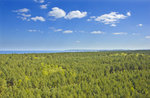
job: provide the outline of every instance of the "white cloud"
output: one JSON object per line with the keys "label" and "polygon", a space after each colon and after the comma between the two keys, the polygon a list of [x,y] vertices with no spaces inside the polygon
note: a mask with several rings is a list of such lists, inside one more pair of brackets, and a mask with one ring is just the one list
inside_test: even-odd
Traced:
{"label": "white cloud", "polygon": [[92,31],[91,34],[101,34],[105,32],[99,31]]}
{"label": "white cloud", "polygon": [[16,16],[19,18],[23,20],[30,21],[31,14],[19,13],[17,14],[20,16]]}
{"label": "white cloud", "polygon": [[55,29],[54,32],[58,32],[62,31],[62,29]]}
{"label": "white cloud", "polygon": [[64,30],[62,29],[57,29],[54,27],[50,27],[48,28],[55,32],[60,32]]}
{"label": "white cloud", "polygon": [[150,39],[150,36],[145,36],[146,39]]}
{"label": "white cloud", "polygon": [[82,18],[86,16],[87,14],[87,12],[81,12],[78,10],[74,11],[72,11],[68,13],[65,17],[65,19],[69,19],[78,18]]}
{"label": "white cloud", "polygon": [[28,13],[30,10],[26,8],[21,9],[15,10],[13,12],[17,13],[18,16],[16,17],[22,19],[23,20],[30,21],[31,14],[28,14]]}
{"label": "white cloud", "polygon": [[23,13],[29,12],[29,9],[25,8],[21,9],[15,10],[12,12]]}
{"label": "white cloud", "polygon": [[71,30],[66,30],[62,32],[66,34],[73,33],[73,31]]}
{"label": "white cloud", "polygon": [[23,14],[19,14],[21,15],[17,17],[20,18],[23,20],[31,21],[30,20],[31,14],[27,14],[21,13]]}
{"label": "white cloud", "polygon": [[96,19],[95,17],[95,21],[97,21],[101,22],[105,24],[116,24],[114,23],[118,22],[119,19],[125,19],[126,17],[126,16],[122,14],[118,14],[117,12],[110,12],[112,13],[102,15],[97,17]]}
{"label": "white cloud", "polygon": [[112,34],[116,35],[127,35],[127,33],[125,32],[119,32],[115,33]]}
{"label": "white cloud", "polygon": [[116,24],[112,24],[109,26],[116,27]]}
{"label": "white cloud", "polygon": [[87,21],[92,21],[92,19],[87,19]]}
{"label": "white cloud", "polygon": [[40,8],[43,9],[47,9],[48,4],[43,4],[45,5],[40,5]]}
{"label": "white cloud", "polygon": [[92,16],[90,17],[91,19],[96,18],[96,16]]}
{"label": "white cloud", "polygon": [[36,21],[38,20],[44,22],[46,20],[41,16],[35,16],[37,17],[32,17],[31,20]]}
{"label": "white cloud", "polygon": [[81,12],[78,10],[74,11],[70,11],[67,15],[66,12],[64,10],[57,7],[55,7],[51,9],[53,10],[51,11],[49,11],[48,15],[51,16],[55,17],[56,18],[62,18],[69,19],[78,18],[82,18],[86,16],[87,14],[87,12]]}
{"label": "white cloud", "polygon": [[23,13],[19,15],[22,15],[24,17],[31,17],[31,14],[27,14]]}
{"label": "white cloud", "polygon": [[129,12],[127,12],[127,16],[131,16],[131,13]]}
{"label": "white cloud", "polygon": [[88,19],[87,20],[87,21],[91,21],[96,18],[96,16],[92,16]]}
{"label": "white cloud", "polygon": [[66,13],[65,11],[57,7],[55,7],[51,9],[53,10],[51,11],[49,11],[48,15],[51,16],[55,17],[56,18],[60,18],[65,17]]}
{"label": "white cloud", "polygon": [[43,33],[43,31],[34,29],[29,29],[28,32],[34,32]]}
{"label": "white cloud", "polygon": [[94,16],[90,17],[91,18],[86,21],[92,21],[92,20],[100,22],[105,24],[109,24],[111,26],[115,27],[117,22],[118,24],[119,22],[119,20],[124,19],[125,19],[130,16],[131,16],[131,13],[129,12],[127,12],[127,15],[120,14],[117,12],[112,12],[108,14],[104,14],[100,16],[96,16],[98,17]]}
{"label": "white cloud", "polygon": [[142,27],[143,25],[144,24],[139,24],[136,26]]}
{"label": "white cloud", "polygon": [[29,30],[27,31],[29,32],[40,32],[40,30],[31,29]]}
{"label": "white cloud", "polygon": [[34,0],[35,2],[40,3],[44,3],[46,1],[44,0]]}

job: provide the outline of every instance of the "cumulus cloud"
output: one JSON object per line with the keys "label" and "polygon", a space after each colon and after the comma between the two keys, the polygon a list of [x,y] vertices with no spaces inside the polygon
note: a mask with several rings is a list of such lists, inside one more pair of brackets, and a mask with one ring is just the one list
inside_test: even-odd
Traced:
{"label": "cumulus cloud", "polygon": [[46,1],[44,0],[34,0],[35,2],[40,3],[44,3]]}
{"label": "cumulus cloud", "polygon": [[139,24],[136,26],[142,27],[143,25],[144,24]]}
{"label": "cumulus cloud", "polygon": [[82,18],[86,16],[87,14],[87,12],[81,12],[78,10],[74,11],[72,11],[68,13],[65,17],[65,19],[69,19],[78,18]]}
{"label": "cumulus cloud", "polygon": [[114,24],[120,19],[125,19],[126,17],[126,16],[122,14],[118,14],[117,12],[110,12],[112,13],[102,15],[97,17],[96,19],[95,17],[95,21],[99,21],[105,24]]}
{"label": "cumulus cloud", "polygon": [[150,36],[145,36],[146,39],[150,39]]}
{"label": "cumulus cloud", "polygon": [[116,35],[127,35],[127,33],[125,32],[119,32],[115,33],[112,34]]}
{"label": "cumulus cloud", "polygon": [[91,34],[101,34],[105,32],[99,31],[92,31]]}
{"label": "cumulus cloud", "polygon": [[21,9],[15,10],[13,12],[21,13],[25,13],[29,12],[29,9],[25,8]]}
{"label": "cumulus cloud", "polygon": [[96,16],[98,17],[94,16],[90,17],[91,18],[86,21],[92,21],[92,20],[100,22],[105,24],[109,24],[109,25],[114,27],[117,25],[115,24],[119,22],[119,20],[124,19],[125,19],[130,16],[131,16],[131,13],[129,12],[127,12],[127,15],[120,14],[117,12],[112,12],[108,14],[104,14],[100,16]]}
{"label": "cumulus cloud", "polygon": [[31,20],[36,21],[38,20],[44,22],[46,20],[41,16],[35,16],[37,17],[32,17]]}
{"label": "cumulus cloud", "polygon": [[73,33],[73,31],[71,30],[66,30],[62,32],[66,34]]}
{"label": "cumulus cloud", "polygon": [[47,9],[48,4],[47,4],[40,5],[40,8],[43,9]]}
{"label": "cumulus cloud", "polygon": [[60,18],[65,17],[66,13],[64,10],[57,7],[55,7],[51,9],[53,10],[51,11],[49,11],[48,15],[51,16],[52,16],[56,18]]}
{"label": "cumulus cloud", "polygon": [[57,7],[55,7],[51,9],[53,10],[51,11],[49,11],[48,15],[51,16],[55,17],[56,18],[62,18],[69,19],[78,18],[82,18],[86,16],[87,14],[87,12],[81,12],[78,10],[74,11],[70,11],[67,15],[66,12],[64,10]]}

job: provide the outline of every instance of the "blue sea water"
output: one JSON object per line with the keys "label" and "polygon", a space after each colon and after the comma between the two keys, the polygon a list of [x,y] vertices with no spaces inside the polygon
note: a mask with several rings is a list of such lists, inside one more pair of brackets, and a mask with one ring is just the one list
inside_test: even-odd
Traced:
{"label": "blue sea water", "polygon": [[0,51],[0,54],[22,54],[35,53],[57,53],[70,52],[94,52],[107,51],[131,51],[129,50],[118,49],[120,50],[116,49],[118,50],[113,49],[115,50],[86,50],[82,49],[84,50],[76,49],[78,50],[74,49],[72,50],[57,50],[47,51],[45,50],[41,51],[43,50],[39,51]]}
{"label": "blue sea water", "polygon": [[0,54],[21,54],[34,53],[55,53],[64,52],[62,51],[0,51]]}
{"label": "blue sea water", "polygon": [[[35,53],[57,53],[70,52],[95,52],[100,50],[56,50],[48,51],[44,51],[40,50],[42,51],[0,51],[0,54],[22,54]],[[101,49],[101,51],[102,51],[102,50]]]}

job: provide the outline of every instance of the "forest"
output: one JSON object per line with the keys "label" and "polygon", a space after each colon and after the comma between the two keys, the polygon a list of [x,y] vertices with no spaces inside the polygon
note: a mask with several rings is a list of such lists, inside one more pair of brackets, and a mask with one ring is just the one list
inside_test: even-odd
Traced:
{"label": "forest", "polygon": [[92,52],[79,52],[57,53],[49,53],[13,54],[0,54],[0,98],[150,98],[150,50],[140,50],[138,51],[114,51]]}

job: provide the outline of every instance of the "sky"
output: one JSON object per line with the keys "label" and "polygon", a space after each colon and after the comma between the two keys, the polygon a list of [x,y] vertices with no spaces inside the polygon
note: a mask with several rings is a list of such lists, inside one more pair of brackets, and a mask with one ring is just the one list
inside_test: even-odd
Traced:
{"label": "sky", "polygon": [[150,0],[0,0],[0,50],[55,50],[78,49],[150,49],[150,20],[149,22],[150,14]]}

